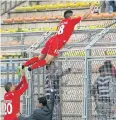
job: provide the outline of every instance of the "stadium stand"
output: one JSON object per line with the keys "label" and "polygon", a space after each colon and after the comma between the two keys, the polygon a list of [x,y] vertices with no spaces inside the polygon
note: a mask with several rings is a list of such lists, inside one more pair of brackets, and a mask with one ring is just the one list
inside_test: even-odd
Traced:
{"label": "stadium stand", "polygon": [[[51,22],[59,20],[58,18],[60,17],[60,21],[61,20],[64,18],[61,16],[55,16],[51,15],[53,16],[31,16],[33,17],[29,16],[31,17],[26,17],[12,18],[3,20],[3,22],[8,24],[15,23],[19,23],[34,22],[41,21],[45,22],[48,21],[49,23],[49,20],[53,21]],[[111,19],[115,17],[116,17],[116,13],[101,13],[97,14],[91,14],[90,17],[89,15],[87,19],[90,20],[88,19],[92,20],[90,19],[94,20],[97,20],[104,19],[102,20],[107,19]],[[74,17],[80,16],[78,15],[74,15]]]}
{"label": "stadium stand", "polygon": [[[42,10],[40,11],[45,10],[57,10],[58,8],[58,10],[66,8],[71,8],[69,9],[73,8],[77,8],[80,7],[78,8],[85,7],[89,7],[91,2],[67,2],[65,3],[51,4],[35,5],[33,6],[27,6],[19,7],[15,8],[16,13],[17,12],[21,11],[20,12],[31,11]],[[99,6],[101,4],[98,2],[94,2],[95,5]]]}

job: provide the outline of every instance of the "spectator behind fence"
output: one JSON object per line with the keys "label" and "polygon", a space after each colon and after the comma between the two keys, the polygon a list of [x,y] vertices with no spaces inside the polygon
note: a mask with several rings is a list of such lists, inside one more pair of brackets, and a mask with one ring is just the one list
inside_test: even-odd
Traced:
{"label": "spectator behind fence", "polygon": [[113,3],[110,3],[110,0],[100,0],[101,9],[101,13],[103,13],[107,12],[112,13],[113,12],[113,8],[111,4]]}
{"label": "spectator behind fence", "polygon": [[24,117],[19,114],[17,114],[18,118],[18,120],[52,120],[52,116],[54,104],[54,92],[52,88],[51,91],[51,97],[49,102],[47,104],[47,100],[46,97],[44,97],[38,98],[39,104],[38,103],[37,108],[33,113],[34,114],[32,114],[28,117]]}
{"label": "spectator behind fence", "polygon": [[99,120],[110,120],[108,119],[113,118],[114,114],[113,110],[114,110],[113,108],[115,103],[116,103],[115,99],[116,97],[116,79],[112,76],[109,74],[108,75],[109,70],[108,72],[104,65],[103,65],[99,68],[99,72],[100,74],[97,78],[92,88],[91,92],[94,97],[96,106],[97,118]]}
{"label": "spectator behind fence", "polygon": [[116,0],[109,0],[110,7],[111,5],[114,13],[115,11],[116,13]]}
{"label": "spectator behind fence", "polygon": [[50,91],[51,87],[52,89],[53,87],[56,92],[55,97],[56,100],[60,101],[59,90],[59,81],[61,78],[63,76],[70,73],[71,72],[71,68],[66,69],[65,71],[60,71],[62,70],[59,71],[53,60],[50,65],[46,66],[46,68],[48,72],[45,78],[45,95],[48,101],[49,101]]}
{"label": "spectator behind fence", "polygon": [[108,74],[109,74],[116,78],[116,67],[112,65],[111,61],[109,60],[108,60],[104,62],[104,65],[108,72]]}
{"label": "spectator behind fence", "polygon": [[64,71],[60,70],[62,69],[58,70],[58,68],[54,62],[53,60],[50,65],[46,66],[47,74],[45,78],[45,95],[47,99],[47,101],[49,101],[50,95],[50,89],[53,88],[54,88],[55,92],[55,99],[54,97],[55,101],[54,104],[55,102],[53,113],[53,118],[57,119],[55,118],[60,118],[61,120],[60,116],[61,112],[60,114],[61,110],[60,112],[60,96],[59,92],[60,94],[60,90],[59,87],[60,89],[59,83],[60,85],[60,81],[62,77],[63,76],[71,72],[71,68],[69,68]]}

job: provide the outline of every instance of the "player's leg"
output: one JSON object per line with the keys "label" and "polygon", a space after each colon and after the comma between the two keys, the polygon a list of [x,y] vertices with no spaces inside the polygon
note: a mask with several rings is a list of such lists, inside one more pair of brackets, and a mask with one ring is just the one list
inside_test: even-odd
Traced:
{"label": "player's leg", "polygon": [[45,59],[47,55],[47,54],[40,53],[39,58],[39,60]]}
{"label": "player's leg", "polygon": [[38,61],[39,61],[39,57],[37,56],[35,57],[34,57],[26,61],[22,66],[22,68],[23,68],[32,64]]}
{"label": "player's leg", "polygon": [[38,62],[40,60],[45,59],[45,58],[47,54],[42,54],[42,53],[38,56],[40,57],[36,56],[34,57],[29,60],[22,65],[22,68],[19,66],[17,70],[17,73],[20,78],[21,75],[21,69],[25,69],[23,68],[25,67],[35,63],[36,62]]}
{"label": "player's leg", "polygon": [[[50,63],[55,57],[56,56],[58,55],[58,51],[57,53],[58,49],[58,40],[56,38],[52,38],[50,43],[49,46],[48,52],[46,58],[42,60],[39,60],[39,61],[35,63],[30,67],[29,68],[28,70],[30,71],[43,66],[47,64],[51,64]],[[43,54],[43,49],[42,52]]]}
{"label": "player's leg", "polygon": [[22,67],[23,68],[33,64],[36,62],[38,62],[40,60],[45,59],[46,56],[49,49],[50,41],[52,39],[49,39],[45,44],[45,45],[42,50],[40,55],[38,56],[40,57],[37,56],[30,59],[23,64]]}
{"label": "player's leg", "polygon": [[47,54],[42,54],[42,53],[38,56],[40,57],[36,56],[34,57],[25,62],[22,66],[22,68],[26,67],[35,63],[36,62],[38,62],[40,60],[45,59],[46,55]]}
{"label": "player's leg", "polygon": [[48,54],[47,54],[46,58],[42,60],[40,60],[32,65],[32,66],[27,69],[30,71],[40,67],[47,65],[45,64],[50,64],[50,62],[56,57]]}
{"label": "player's leg", "polygon": [[50,63],[58,54],[59,49],[60,49],[65,45],[66,41],[61,41],[54,37],[55,38],[52,38],[50,42],[49,47],[48,53],[45,59],[41,60],[39,60],[39,61],[35,63],[30,67],[29,68],[28,70],[30,71],[35,69],[46,65],[46,64],[50,64]]}

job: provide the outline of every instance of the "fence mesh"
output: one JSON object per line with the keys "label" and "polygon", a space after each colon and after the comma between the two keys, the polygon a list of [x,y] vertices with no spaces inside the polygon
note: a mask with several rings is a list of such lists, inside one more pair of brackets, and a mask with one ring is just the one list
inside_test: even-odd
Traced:
{"label": "fence mesh", "polygon": [[88,110],[89,112],[88,116],[88,120],[94,120],[92,119],[103,120],[109,120],[116,119],[115,109],[115,98],[116,100],[115,92],[116,74],[115,68],[116,62],[116,58],[106,58],[108,57],[101,59],[97,59],[99,58],[89,60],[89,69],[88,73],[89,77],[88,87],[89,85],[88,92],[89,93],[88,102],[89,107]]}
{"label": "fence mesh", "polygon": [[[54,67],[47,69],[44,67],[40,69],[34,70],[32,74],[32,78],[29,82],[30,86],[28,92],[24,95],[22,99],[23,99],[23,109],[22,113],[26,115],[28,115],[32,113],[36,108],[37,100],[38,97],[43,96],[50,95],[46,93],[46,86],[47,76],[51,75],[52,77],[55,75],[60,76],[59,79],[55,78],[54,77],[54,81],[53,82],[50,78],[52,88],[54,85],[57,89],[55,101],[54,114],[53,119],[56,120],[81,120],[83,114],[83,120],[92,120],[96,119],[100,120],[107,119],[105,118],[98,118],[104,115],[99,116],[101,115],[98,114],[104,112],[103,110],[104,108],[106,113],[108,108],[108,110],[109,110],[109,106],[105,105],[105,103],[101,104],[97,106],[97,101],[96,103],[93,90],[94,86],[93,88],[94,83],[100,75],[98,71],[101,65],[102,66],[106,60],[111,60],[111,61],[114,67],[116,63],[116,33],[115,29],[110,29],[107,34],[106,34],[98,41],[88,50],[83,49],[88,45],[91,40],[91,37],[97,33],[98,33],[102,30],[82,30],[74,32],[67,45],[60,51],[60,55],[59,56],[55,61],[55,74],[53,74]],[[20,80],[17,78],[17,74],[15,74],[17,66],[19,66],[22,62],[18,62],[11,63],[10,61],[6,63],[2,61],[2,77],[1,82],[8,81],[16,82],[15,77],[16,79]],[[101,110],[101,109],[102,104],[103,105],[102,112],[98,112],[97,110]],[[71,72],[66,72],[69,68],[71,68]],[[11,70],[11,69],[15,70],[11,72],[7,71],[8,70],[12,71]],[[29,91],[31,91],[31,96],[29,96]],[[84,95],[85,91],[87,91],[87,95]],[[86,115],[82,113],[84,113],[84,112],[86,108]],[[84,101],[87,96],[87,102]],[[108,111],[108,117],[109,117],[109,113],[110,111]],[[115,108],[113,108],[113,111],[115,111]],[[24,58],[19,58],[20,60]],[[16,57],[12,58],[13,60]],[[113,103],[113,107],[115,106]],[[106,118],[109,120],[110,118]],[[97,97],[96,100],[98,100]],[[110,71],[111,73],[111,68]],[[4,82],[3,85],[5,84]],[[1,89],[3,88],[2,86]],[[49,102],[49,97],[48,100]]]}

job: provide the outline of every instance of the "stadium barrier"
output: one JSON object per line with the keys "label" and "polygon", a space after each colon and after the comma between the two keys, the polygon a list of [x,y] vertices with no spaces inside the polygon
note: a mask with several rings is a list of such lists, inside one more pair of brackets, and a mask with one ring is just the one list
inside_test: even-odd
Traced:
{"label": "stadium barrier", "polygon": [[[92,95],[90,91],[94,82],[99,75],[98,70],[101,65],[107,60],[111,60],[114,65],[116,64],[116,50],[115,48],[116,44],[115,40],[116,38],[115,31],[116,30],[111,27],[110,29],[106,29],[105,33],[102,29],[92,30],[89,29],[85,30],[79,30],[74,32],[66,46],[60,51],[60,55],[59,56],[55,61],[55,63],[59,72],[63,71],[68,68],[70,68],[73,70],[68,74],[67,74],[60,78],[60,103],[59,107],[56,107],[58,115],[55,114],[55,119],[60,118],[64,120],[72,120],[70,119],[77,120],[95,120],[98,116],[98,115],[95,108],[95,102]],[[45,87],[46,67],[43,67],[43,68],[33,71],[31,80],[28,80],[29,86],[30,86],[27,92],[24,96],[23,100],[23,107],[24,105],[23,111],[24,109],[23,114],[28,115],[32,113],[32,112],[35,108],[36,107],[37,97],[43,96],[45,93]],[[8,59],[0,61],[6,66],[7,66],[12,63],[13,64],[17,64],[18,67],[22,62],[26,60],[25,58],[18,59],[18,60],[6,58]],[[43,41],[39,47],[39,51],[42,48],[43,44]],[[33,51],[33,54],[36,54],[38,50],[37,51]],[[37,35],[39,34],[31,33],[32,34]],[[27,35],[31,38],[32,36]],[[96,37],[99,36],[99,39]],[[20,36],[23,37],[25,36]],[[31,90],[31,95],[30,93]]]}

